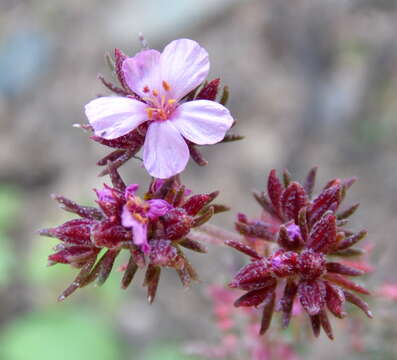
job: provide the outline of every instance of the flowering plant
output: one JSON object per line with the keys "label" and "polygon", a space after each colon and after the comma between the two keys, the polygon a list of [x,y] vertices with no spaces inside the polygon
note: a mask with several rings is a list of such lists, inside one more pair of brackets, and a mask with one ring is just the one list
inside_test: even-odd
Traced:
{"label": "flowering plant", "polygon": [[[154,301],[161,271],[166,267],[175,269],[184,287],[199,277],[184,253],[185,248],[200,253],[207,252],[202,240],[223,243],[249,256],[251,261],[235,274],[229,286],[247,292],[232,302],[237,307],[248,308],[250,337],[254,329],[262,336],[269,328],[274,310],[282,313],[282,325],[287,328],[297,299],[301,307],[309,316],[314,335],[318,337],[321,327],[332,340],[333,334],[328,316],[329,312],[340,319],[346,316],[345,303],[350,302],[372,317],[369,307],[356,293],[368,295],[367,289],[348,278],[363,275],[366,270],[339,258],[362,255],[361,249],[351,248],[366,236],[365,229],[356,233],[346,229],[347,219],[357,209],[358,203],[344,210],[339,210],[346,193],[356,178],[331,180],[316,197],[312,198],[316,172],[315,168],[310,171],[303,185],[292,180],[287,170],[280,181],[274,169],[269,174],[267,192],[258,192],[253,195],[263,209],[261,220],[250,220],[242,212],[237,216],[236,228],[238,235],[210,226],[203,226],[215,214],[228,210],[228,206],[212,203],[220,192],[192,195],[192,191],[182,183],[180,174],[184,171],[190,157],[200,166],[207,164],[197,146],[240,140],[241,136],[228,133],[236,123],[226,106],[229,91],[225,86],[218,101],[220,80],[205,81],[209,71],[208,54],[197,42],[187,39],[179,39],[168,44],[162,52],[145,48],[131,58],[116,48],[114,61],[109,61],[119,84],[113,84],[100,75],[100,80],[116,96],[102,96],[91,101],[84,107],[89,124],[78,126],[92,133],[91,139],[115,150],[96,163],[104,168],[99,175],[109,175],[111,183],[96,191],[96,207],[82,206],[60,195],[53,196],[64,210],[74,213],[79,217],[59,226],[41,230],[40,234],[61,240],[48,260],[50,265],[67,264],[79,269],[77,277],[58,299],[63,300],[75,291],[95,281],[100,285],[106,281],[120,252],[129,253],[128,263],[122,266],[121,288],[127,288],[138,270],[145,269],[144,285],[148,288],[148,302]],[[140,197],[137,184],[127,185],[119,174],[118,168],[137,155],[143,147],[143,166],[152,178],[145,193]],[[274,341],[264,344],[256,334],[252,354],[269,354],[276,351],[270,349],[275,344],[291,358],[296,357],[289,347]],[[215,301],[224,300],[227,311],[231,313],[230,290],[215,290],[211,293]],[[236,343],[235,334],[227,334],[222,352],[234,351]],[[255,313],[251,307],[262,309],[262,318],[259,326]],[[231,317],[226,317],[220,327],[231,321]],[[266,355],[257,355],[251,359],[259,359]]]}

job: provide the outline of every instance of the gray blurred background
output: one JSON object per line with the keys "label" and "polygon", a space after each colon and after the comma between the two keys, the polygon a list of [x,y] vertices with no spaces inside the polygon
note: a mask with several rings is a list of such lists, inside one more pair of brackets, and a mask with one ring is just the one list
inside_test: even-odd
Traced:
{"label": "gray blurred background", "polygon": [[[108,179],[97,177],[99,170],[94,163],[109,150],[91,141],[82,131],[72,127],[73,123],[84,123],[83,105],[97,95],[107,93],[97,79],[98,72],[111,78],[103,56],[117,47],[132,55],[141,48],[136,34],[143,32],[151,47],[160,49],[172,39],[184,37],[195,39],[210,53],[211,78],[218,77],[231,89],[230,108],[238,123],[234,130],[247,138],[241,142],[219,145],[203,151],[209,160],[208,167],[201,168],[190,162],[183,179],[195,192],[221,190],[220,200],[232,207],[231,212],[218,216],[213,222],[232,230],[236,212],[259,217],[259,209],[250,195],[251,190],[264,188],[267,171],[286,167],[300,180],[311,166],[319,165],[319,185],[334,177],[358,176],[359,180],[350,191],[348,201],[362,203],[359,212],[354,216],[353,225],[356,229],[366,227],[370,233],[368,241],[376,245],[372,254],[377,270],[367,281],[374,290],[382,283],[396,281],[397,185],[396,151],[397,109],[397,2],[393,0],[298,0],[174,0],[117,0],[106,2],[94,0],[0,0],[0,360],[71,359],[189,359],[178,350],[186,342],[194,340],[216,342],[216,330],[211,322],[211,305],[202,290],[214,281],[223,284],[231,275],[236,265],[246,262],[230,249],[210,246],[208,255],[190,255],[203,280],[185,292],[172,270],[163,274],[156,303],[147,306],[139,275],[127,291],[118,290],[119,273],[115,273],[102,288],[82,289],[63,304],[56,303],[56,297],[73,278],[75,271],[65,266],[46,268],[46,258],[56,241],[33,235],[36,229],[57,224],[71,217],[59,210],[48,194],[55,192],[88,204],[95,199],[92,190]],[[337,340],[332,344],[323,336],[316,342],[302,341],[304,358],[395,359],[396,312],[392,305],[378,300],[375,309],[376,319],[370,324],[365,320],[364,351],[355,354],[348,340],[349,327],[342,321],[333,321]],[[149,178],[142,169],[131,161],[121,169],[128,182],[146,184]]]}

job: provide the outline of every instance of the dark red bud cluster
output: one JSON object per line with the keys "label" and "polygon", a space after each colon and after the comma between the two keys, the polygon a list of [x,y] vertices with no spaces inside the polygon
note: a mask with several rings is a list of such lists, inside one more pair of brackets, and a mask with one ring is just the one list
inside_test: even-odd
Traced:
{"label": "dark red bud cluster", "polygon": [[53,265],[59,263],[68,264],[81,269],[75,280],[61,295],[58,299],[63,300],[77,289],[85,286],[94,281],[100,284],[104,283],[112,270],[117,256],[123,251],[128,251],[130,255],[129,263],[124,267],[124,273],[121,284],[126,289],[131,282],[138,268],[146,268],[145,283],[148,288],[148,298],[150,302],[154,299],[162,267],[170,267],[176,270],[184,286],[188,286],[192,280],[197,280],[197,275],[184,254],[183,248],[200,253],[206,253],[205,247],[197,241],[188,237],[191,228],[199,226],[209,220],[213,214],[227,208],[221,205],[210,205],[219,192],[189,196],[188,193],[177,177],[166,180],[153,180],[148,191],[141,202],[154,199],[164,199],[171,207],[165,215],[149,219],[147,239],[150,249],[146,255],[134,242],[133,229],[123,226],[122,219],[123,208],[127,206],[128,196],[125,185],[113,163],[108,163],[108,171],[112,181],[113,187],[105,185],[104,189],[96,191],[98,208],[81,206],[62,196],[54,196],[62,208],[68,211],[80,216],[57,227],[41,230],[39,234],[59,239],[62,242],[55,247],[55,253],[49,256],[49,264]]}
{"label": "dark red bud cluster", "polygon": [[[322,327],[329,338],[333,339],[333,333],[327,314],[327,310],[340,319],[346,315],[344,308],[346,302],[352,303],[365,312],[367,316],[372,317],[367,304],[351,291],[363,294],[369,294],[368,290],[346,277],[363,275],[363,271],[333,260],[328,260],[328,256],[345,256],[361,254],[360,250],[350,248],[366,236],[366,230],[354,233],[343,228],[347,223],[347,219],[357,209],[358,203],[343,211],[338,211],[347,190],[354,182],[354,178],[345,180],[333,179],[324,188],[316,198],[312,199],[316,169],[311,169],[304,184],[292,181],[288,172],[284,172],[283,181],[278,178],[275,169],[271,171],[268,178],[267,192],[255,193],[254,196],[273,222],[272,224],[261,221],[249,221],[246,216],[239,214],[236,226],[237,231],[248,238],[262,239],[270,242],[275,249],[272,255],[261,254],[244,244],[228,240],[228,245],[251,257],[251,262],[240,270],[228,286],[248,291],[234,305],[239,306],[256,306],[262,308],[263,314],[260,333],[264,333],[270,324],[273,311],[281,311],[284,327],[288,326],[291,317],[293,304],[296,298],[310,318],[314,334],[318,336]],[[281,279],[287,279],[282,292],[282,297],[276,301],[276,288],[282,284]]]}

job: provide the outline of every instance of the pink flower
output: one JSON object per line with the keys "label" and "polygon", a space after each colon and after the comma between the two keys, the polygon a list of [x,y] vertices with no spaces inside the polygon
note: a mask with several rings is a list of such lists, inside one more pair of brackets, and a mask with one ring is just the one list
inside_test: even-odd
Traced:
{"label": "pink flower", "polygon": [[189,151],[186,140],[199,145],[205,145],[214,144],[221,141],[232,125],[233,120],[228,110],[217,102],[206,100],[182,101],[185,96],[200,85],[208,75],[209,69],[208,53],[193,40],[185,39],[178,39],[167,45],[162,53],[155,50],[143,50],[133,57],[125,59],[122,66],[122,71],[127,84],[138,97],[100,97],[87,104],[85,108],[86,115],[97,136],[108,140],[118,138],[132,131],[145,122],[150,122],[143,147],[143,153],[144,165],[151,176],[158,178],[168,178],[183,171],[189,159]]}
{"label": "pink flower", "polygon": [[165,215],[171,208],[171,206],[167,201],[160,199],[155,199],[146,201],[134,195],[138,188],[138,184],[134,184],[127,187],[125,191],[125,197],[127,201],[123,208],[121,218],[123,227],[132,228],[133,236],[133,241],[135,245],[140,246],[142,251],[147,254],[150,250],[150,247],[148,243],[147,234],[149,220],[155,220],[161,216]]}

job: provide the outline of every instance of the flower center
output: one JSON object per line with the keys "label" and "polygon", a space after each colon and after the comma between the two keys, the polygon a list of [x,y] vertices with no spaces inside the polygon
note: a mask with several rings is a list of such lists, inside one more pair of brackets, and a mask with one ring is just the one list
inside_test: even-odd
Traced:
{"label": "flower center", "polygon": [[150,207],[148,203],[139,197],[135,196],[130,196],[127,202],[127,207],[129,211],[135,219],[139,222],[143,224],[148,222],[147,213]]}
{"label": "flower center", "polygon": [[149,120],[162,121],[169,119],[171,115],[175,109],[177,105],[176,99],[171,98],[169,94],[171,90],[171,86],[168,82],[163,80],[162,82],[162,86],[165,92],[165,95],[161,95],[157,89],[150,89],[148,85],[143,88],[143,92],[149,96],[142,98],[149,106],[145,109],[148,115]]}

